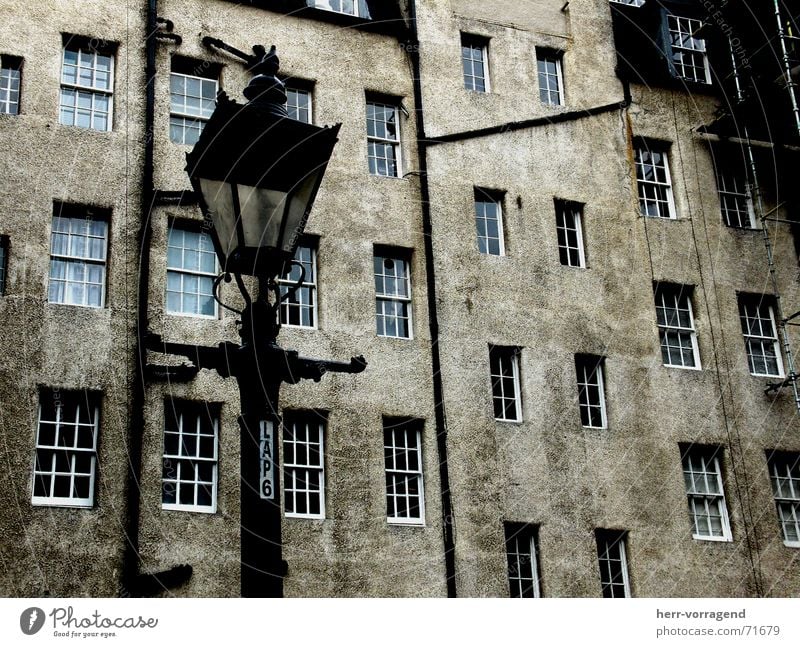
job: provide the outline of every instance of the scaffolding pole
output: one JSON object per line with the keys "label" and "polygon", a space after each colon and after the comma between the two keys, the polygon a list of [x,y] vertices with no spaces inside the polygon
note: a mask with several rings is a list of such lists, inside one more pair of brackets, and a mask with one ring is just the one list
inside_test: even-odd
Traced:
{"label": "scaffolding pole", "polygon": [[782,59],[786,84],[787,89],[789,93],[797,133],[800,137],[800,105],[799,107],[796,93],[797,85],[793,78],[791,61],[787,44],[787,38],[798,39],[787,35],[781,13],[779,0],[773,0],[778,32],[778,37],[780,42]]}

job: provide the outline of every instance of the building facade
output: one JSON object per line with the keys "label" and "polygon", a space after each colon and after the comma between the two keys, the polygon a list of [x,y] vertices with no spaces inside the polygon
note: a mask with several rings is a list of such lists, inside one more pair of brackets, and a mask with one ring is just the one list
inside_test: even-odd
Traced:
{"label": "building facade", "polygon": [[[770,46],[746,38],[741,8],[694,1],[539,0],[390,2],[371,0],[166,0],[28,4],[7,0],[11,17],[0,30],[0,115],[2,180],[0,184],[0,401],[5,507],[0,516],[1,593],[13,596],[239,596],[241,567],[239,400],[235,383],[152,349],[147,336],[203,347],[238,339],[237,316],[213,300],[214,280],[221,271],[183,166],[220,89],[237,98],[249,79],[245,64],[219,41],[246,52],[254,44],[277,44],[292,119],[343,126],[297,256],[307,270],[302,288],[282,306],[281,345],[311,357],[367,356],[367,371],[284,387],[281,392],[284,586],[286,596],[509,596],[522,597],[791,596],[800,594],[800,448],[792,315],[800,310],[795,189],[789,175],[796,147],[794,88],[772,83],[794,63],[795,3],[779,2],[762,15]],[[241,308],[234,284],[221,283],[220,301]]]}

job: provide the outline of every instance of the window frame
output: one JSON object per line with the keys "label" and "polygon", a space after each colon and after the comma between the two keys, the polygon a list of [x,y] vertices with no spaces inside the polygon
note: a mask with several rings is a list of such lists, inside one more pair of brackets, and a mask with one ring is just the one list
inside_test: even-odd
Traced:
{"label": "window frame", "polygon": [[[307,306],[303,304],[285,301],[281,301],[279,308],[279,319],[282,327],[304,330],[319,330],[318,309],[318,266],[317,262],[318,250],[318,242],[309,238],[304,238],[299,244],[295,252],[294,261],[301,249],[310,249],[310,263],[313,277],[313,281],[308,281],[308,272],[306,272],[303,282],[295,294],[299,294],[301,290],[308,290],[311,302],[310,306],[312,325],[308,326],[301,324],[292,324],[284,321],[284,312],[288,312],[290,306],[297,306],[300,311]],[[279,276],[276,281],[282,297],[284,293],[282,289],[296,285],[295,281],[285,278],[290,272]]]}
{"label": "window frame", "polygon": [[[413,301],[413,287],[411,277],[411,258],[410,254],[398,248],[385,248],[375,247],[373,254],[373,283],[375,294],[376,335],[381,338],[410,340],[414,340]],[[377,258],[382,259],[382,265],[385,270],[386,260],[392,260],[396,269],[396,263],[401,263],[404,270],[404,280],[407,296],[403,297],[398,294],[379,293],[375,284],[376,275],[374,265]],[[385,320],[388,315],[379,313],[378,306],[382,302],[402,303],[406,304],[407,326],[408,336],[392,335],[386,334],[386,327]],[[379,316],[384,319],[383,333],[379,332],[378,326]]]}
{"label": "window frame", "polygon": [[[546,106],[557,107],[566,105],[566,101],[563,68],[563,62],[564,52],[560,50],[546,47],[536,47],[535,51],[537,66],[537,85],[539,92],[539,99],[541,104]],[[549,78],[555,76],[557,87],[556,93],[559,100],[555,103],[549,100],[553,92],[548,82],[546,90],[542,85],[542,76]],[[540,63],[554,62],[557,74],[553,75],[546,71],[542,71]],[[542,100],[542,92],[546,92],[548,96],[548,101]]]}
{"label": "window frame", "polygon": [[[506,256],[504,210],[504,192],[487,189],[479,187],[474,187],[474,204],[473,208],[474,212],[476,228],[476,235],[478,251],[482,256],[494,256],[501,257]],[[489,251],[489,242],[494,239],[488,235],[488,227],[489,219],[484,208],[482,216],[479,212],[479,205],[486,205],[491,204],[496,205],[496,222],[498,234],[498,253],[494,253]],[[485,221],[486,235],[481,236],[478,223],[481,220]],[[485,240],[485,251],[481,248],[482,240]]]}
{"label": "window frame", "polygon": [[[173,77],[183,77],[184,80],[190,79],[200,81],[201,85],[201,94],[200,101],[203,102],[202,89],[202,83],[214,82],[214,97],[217,96],[220,90],[220,82],[218,76],[203,76],[180,71],[176,71],[175,59],[173,58],[172,65],[169,76],[170,90],[169,129],[169,139],[171,143],[181,146],[194,146],[196,142],[186,142],[187,122],[201,123],[200,132],[198,135],[198,140],[203,129],[213,113],[214,109],[209,112],[207,116],[201,115],[195,115],[184,112],[177,111],[173,102],[173,95],[183,97],[185,106],[187,94],[178,95],[172,91],[172,83]],[[183,120],[181,127],[183,135],[183,141],[177,141],[172,138],[173,117]],[[183,69],[181,64],[177,69]],[[202,63],[198,61],[198,65]]]}
{"label": "window frame", "polygon": [[[678,216],[674,198],[673,183],[670,168],[669,154],[670,148],[669,143],[637,138],[634,145],[634,166],[640,217],[656,218],[662,220],[676,220]],[[647,153],[650,158],[648,165],[656,170],[660,167],[653,162],[653,153],[660,154],[663,162],[664,181],[645,179],[646,173],[644,172],[645,164],[642,160],[643,153]],[[648,202],[652,203],[653,199],[642,195],[644,187],[650,187],[663,188],[665,195],[665,199],[655,198],[655,204],[658,211],[657,215],[645,213]],[[661,208],[661,202],[666,202],[667,215],[663,215]]]}
{"label": "window frame", "polygon": [[[674,76],[682,81],[702,85],[712,85],[711,72],[705,38],[697,38],[692,35],[703,27],[703,20],[686,16],[681,16],[666,12],[664,16],[664,23],[669,51],[668,63]],[[693,56],[698,54],[702,56],[703,68],[703,80],[686,76],[679,71],[688,67],[682,62],[678,65],[675,60],[678,53],[689,53]],[[684,35],[694,41],[702,42],[702,49],[674,44],[676,36],[679,42],[683,40]],[[691,30],[691,23],[698,23],[696,31],[682,31],[682,20],[688,23],[687,27]],[[690,69],[700,69],[693,64]],[[673,29],[673,19],[677,28]]]}
{"label": "window frame", "polygon": [[[219,481],[220,417],[219,405],[207,402],[167,398],[164,402],[164,425],[162,433],[162,442],[161,509],[168,511],[193,512],[208,514],[217,513]],[[207,505],[197,504],[198,490],[204,482],[199,480],[197,467],[201,464],[212,464],[211,503]],[[181,479],[176,469],[176,478],[165,479],[164,471],[168,460],[174,461],[178,468],[181,461],[194,463],[195,473],[193,479]],[[200,433],[202,419],[205,415],[210,420],[213,431],[213,457],[200,456],[200,437],[209,435]],[[191,435],[197,438],[196,456],[181,455],[182,439],[184,435]],[[193,486],[195,504],[179,504],[180,496],[179,491],[181,486],[190,484]],[[177,436],[178,450],[177,454],[168,454],[166,446],[167,432]],[[168,482],[175,486],[175,503],[164,503],[164,489]],[[167,430],[167,422],[170,408],[176,414],[178,430]],[[185,416],[191,416],[194,420],[195,432],[191,434],[184,434]]]}
{"label": "window frame", "polygon": [[[47,293],[47,303],[55,305],[61,305],[102,309],[106,307],[109,255],[110,229],[110,213],[104,210],[100,210],[84,205],[65,204],[56,202],[54,206],[50,226],[50,238],[49,261]],[[56,218],[68,221],[92,221],[104,224],[103,243],[103,259],[97,259],[87,255],[79,256],[69,254],[69,241],[66,253],[54,253],[54,245],[55,235],[66,235],[68,242],[72,237],[72,231],[55,231],[55,222]],[[66,300],[68,283],[78,283],[68,279],[69,272],[67,268],[75,264],[82,264],[84,268],[83,277],[80,282],[84,287],[83,292],[84,298],[82,303],[76,303]],[[88,276],[88,269],[89,265],[101,267],[102,271],[102,278],[100,294],[100,303],[96,305],[88,303],[88,291],[87,286],[93,285],[86,280]],[[52,281],[65,283],[64,289],[65,300],[59,301],[51,300]],[[53,277],[53,264],[56,260],[65,264],[65,271],[63,279]],[[82,236],[87,241],[99,238],[88,233]]]}
{"label": "window frame", "polygon": [[[777,518],[784,545],[791,548],[800,548],[800,452],[767,451],[767,463],[769,476],[776,508]],[[798,539],[792,540],[787,538],[786,527],[787,520],[782,505],[788,505],[790,509],[788,522],[794,524],[794,532]],[[778,496],[784,492],[779,492],[778,479],[788,481],[790,496]],[[781,468],[786,467],[786,475],[780,476],[778,472],[779,462]]]}
{"label": "window frame", "polygon": [[[675,368],[700,371],[702,368],[695,320],[693,312],[692,297],[693,290],[692,286],[681,285],[665,282],[657,282],[654,286],[654,297],[656,312],[656,324],[658,328],[662,365],[668,368]],[[694,365],[689,365],[669,363],[665,360],[664,353],[666,334],[671,331],[677,331],[679,335],[688,334],[691,342],[692,354],[694,361]],[[668,325],[659,323],[659,308],[667,309],[665,300],[666,296],[673,296],[675,301],[675,312],[681,312],[681,299],[685,299],[687,307],[682,310],[688,310],[691,327],[687,328],[679,325]],[[664,306],[659,306],[659,296],[661,296],[661,302]],[[672,353],[668,353],[671,359]],[[671,345],[666,348],[673,348]]]}
{"label": "window frame", "polygon": [[[111,48],[90,47],[91,42],[81,38],[65,36],[64,42],[61,49],[61,63],[59,73],[59,96],[58,125],[63,126],[91,130],[99,132],[113,132],[114,100],[114,89],[116,73],[116,52]],[[97,56],[106,56],[110,59],[109,72],[109,89],[104,88],[93,85],[89,86],[63,81],[67,50],[77,52],[78,65],[83,52],[91,53],[93,57],[93,77],[96,70]],[[92,95],[91,108],[90,127],[81,126],[76,123],[77,115],[77,102],[72,108],[74,114],[72,123],[66,123],[62,121],[63,92],[65,88],[76,92],[82,92]],[[99,94],[108,97],[107,128],[103,129],[96,128],[92,125],[94,121],[95,99]]]}
{"label": "window frame", "polygon": [[[282,487],[284,516],[288,518],[321,520],[326,518],[326,481],[325,458],[325,438],[327,430],[327,413],[313,410],[307,411],[285,411],[282,422],[282,448],[283,454],[282,467],[283,489]],[[292,441],[287,440],[287,430],[291,425],[294,429],[299,423],[306,426],[306,437],[309,438],[308,432],[314,425],[318,425],[319,465],[311,465],[308,445],[315,444],[309,440],[298,442],[295,434]],[[319,492],[311,490],[307,480],[307,490],[292,489],[288,488],[290,470],[293,476],[300,470],[319,472]],[[313,493],[319,496],[319,514],[309,513],[289,512],[287,504],[287,495],[292,491],[295,497],[305,493],[307,510]],[[296,446],[301,443],[306,445],[306,455],[309,459],[305,464],[287,461],[287,445],[290,441]],[[296,430],[291,433],[296,434]]]}
{"label": "window frame", "polygon": [[[514,346],[506,346],[489,344],[489,373],[491,386],[492,408],[494,420],[498,422],[523,423],[523,410],[521,380],[521,358],[522,348]],[[510,360],[511,372],[514,388],[513,402],[516,414],[515,418],[505,418],[506,407],[505,402],[513,399],[505,395],[505,390],[503,386],[503,377],[509,377],[502,374],[504,360]],[[498,400],[501,404],[504,417],[497,417],[495,408]],[[495,353],[499,372],[495,374]],[[500,387],[499,395],[495,388]]]}
{"label": "window frame", "polygon": [[[462,74],[464,89],[471,92],[475,92],[479,94],[486,94],[491,93],[491,85],[489,65],[489,45],[490,39],[486,37],[461,31],[460,36],[461,54]],[[468,58],[464,56],[467,49],[471,51],[481,51],[481,65],[482,77],[478,77],[473,74],[469,76],[464,68],[465,63],[469,61],[471,65],[471,69],[475,72],[476,60],[472,57]],[[476,88],[474,80],[480,78],[483,83],[483,89]],[[472,88],[468,83],[468,79],[473,79]]]}
{"label": "window frame", "polygon": [[[90,509],[95,507],[98,457],[98,444],[101,409],[101,394],[90,390],[62,390],[57,388],[41,389],[39,395],[36,435],[34,441],[34,454],[31,472],[31,506],[61,507]],[[55,474],[65,475],[54,468],[58,450],[69,453],[71,466],[69,474],[71,491],[77,474],[85,476],[85,473],[76,472],[75,459],[79,452],[90,455],[89,498],[52,496],[55,486]],[[45,445],[40,442],[42,424],[54,424],[54,444],[62,426],[62,409],[68,405],[55,406],[56,419],[52,421],[42,420],[42,399],[47,393],[56,402],[60,402],[61,397],[75,398],[76,418],[71,424],[75,438],[72,447],[59,444]],[[51,494],[47,496],[39,496],[35,495],[37,474],[50,474],[51,481],[49,490]],[[78,426],[92,426],[92,449],[78,448],[79,435]],[[51,470],[47,472],[43,470],[37,472],[36,467],[38,459],[37,455],[40,450],[45,451],[52,451]],[[79,423],[82,398],[91,410],[93,421],[89,424]]]}
{"label": "window frame", "polygon": [[[583,223],[584,216],[582,203],[566,200],[554,199],[555,207],[557,242],[560,264],[565,267],[571,267],[583,269],[587,269]],[[577,247],[569,246],[569,232],[573,232],[577,242]],[[578,254],[578,264],[571,263],[574,249]],[[567,225],[567,215],[572,215],[573,228]],[[565,263],[565,254],[567,262]]]}
{"label": "window frame", "polygon": [[[588,429],[608,429],[608,425],[604,376],[605,368],[605,357],[586,354],[576,354],[574,358],[578,390],[578,398],[581,426]],[[599,409],[600,415],[600,426],[592,425],[592,409]],[[589,387],[596,389],[599,402],[592,404]],[[596,382],[588,382],[593,374],[596,378]],[[584,404],[584,393],[588,401]],[[583,414],[588,410],[587,416]]]}
{"label": "window frame", "polygon": [[[733,538],[726,498],[720,456],[723,452],[722,447],[714,447],[698,445],[681,446],[681,464],[693,539],[701,541],[732,542]],[[706,510],[705,517],[710,518],[711,502],[715,503],[719,512],[721,531],[723,535],[704,535],[697,532],[698,527],[696,509],[692,502],[702,500]],[[691,474],[712,474],[715,478],[718,493],[704,493],[690,490],[687,484],[687,472]],[[694,470],[693,458],[702,462],[698,471]],[[713,471],[709,471],[709,462],[713,463]],[[686,470],[688,460],[690,469]],[[707,521],[709,528],[711,524]]]}
{"label": "window frame", "polygon": [[[542,590],[541,573],[539,562],[538,525],[507,521],[503,523],[504,529],[504,540],[507,568],[507,576],[506,580],[509,590],[509,597],[513,599],[520,598],[542,598]],[[531,566],[530,591],[533,595],[522,595],[525,591],[522,586],[522,582],[527,582],[528,578],[521,577],[521,559],[527,559]],[[514,595],[515,591],[512,585],[513,581],[518,581],[518,589],[519,595]],[[521,540],[526,544],[527,552],[520,552],[520,544]],[[512,577],[514,567],[511,556],[515,557],[517,575]],[[511,547],[515,549],[512,553]]]}
{"label": "window frame", "polygon": [[[712,160],[714,164],[715,176],[721,216],[724,224],[732,229],[751,230],[757,229],[755,210],[749,174],[746,168],[741,169],[744,165],[744,160],[739,159],[733,160],[727,158],[733,151],[721,150],[714,150]],[[747,224],[742,224],[740,214],[747,213]],[[733,212],[736,216],[736,220],[741,224],[734,224],[730,216]],[[731,201],[736,206],[735,210],[729,207]],[[743,190],[739,190],[739,184],[743,184]],[[737,166],[739,171],[744,170],[744,173],[737,172]],[[744,209],[740,208],[743,202]]]}
{"label": "window frame", "polygon": [[[425,502],[424,475],[424,461],[422,441],[423,421],[415,419],[406,419],[384,418],[383,423],[383,446],[384,458],[385,492],[386,521],[388,525],[409,526],[426,526]],[[396,501],[402,495],[390,494],[388,484],[389,475],[394,475],[398,474],[417,479],[417,489],[419,501],[419,517],[413,517],[389,516],[389,501],[391,496],[395,496],[395,513],[398,509]],[[406,439],[408,433],[413,434],[416,442],[415,448],[404,445],[407,450],[412,449],[417,452],[418,470],[398,470],[395,463],[393,469],[389,469],[386,449],[400,449],[394,436],[397,431],[403,431]],[[387,433],[392,434],[392,446],[387,446]],[[405,462],[408,466],[408,452],[405,451]],[[410,504],[405,507],[410,508]],[[407,494],[406,498],[410,500]]]}
{"label": "window frame", "polygon": [[312,6],[314,8],[338,14],[362,18],[369,18],[369,16],[360,16],[359,0],[352,0],[354,9],[352,13],[350,12],[334,9],[329,6],[324,6],[318,3],[326,1],[327,0],[315,0]]}
{"label": "window frame", "polygon": [[[6,100],[0,100],[0,115],[17,116],[21,113],[22,85],[22,73],[24,60],[22,57],[0,53],[0,82],[5,81],[1,73],[8,71],[7,82],[0,90],[6,92]],[[12,93],[16,93],[16,100],[12,102],[11,97]],[[17,89],[13,90],[13,80],[16,80]],[[12,105],[14,108],[13,112],[11,109]],[[16,71],[16,75],[12,74]]]}
{"label": "window frame", "polygon": [[[366,97],[366,115],[367,127],[366,131],[367,141],[367,158],[369,175],[373,177],[403,179],[403,156],[402,156],[400,113],[401,113],[400,100],[382,96],[375,96],[368,93]],[[391,108],[394,112],[396,131],[394,139],[369,135],[369,115],[368,111],[370,105],[374,107],[380,107],[384,109]],[[370,146],[372,142],[384,145],[391,145],[395,155],[395,174],[372,173],[370,160],[386,159],[370,156]],[[377,172],[378,166],[376,161],[375,167]]]}
{"label": "window frame", "polygon": [[[784,378],[786,374],[782,356],[781,344],[777,327],[774,304],[775,298],[768,295],[761,295],[745,293],[739,293],[737,296],[740,324],[745,345],[745,351],[750,375],[757,377]],[[754,372],[754,364],[750,345],[751,341],[766,343],[772,342],[772,346],[775,356],[778,373],[760,373]],[[753,335],[748,332],[751,328],[745,323],[745,319],[749,320],[754,319],[761,321],[769,320],[772,336]],[[747,310],[749,306],[756,306],[756,317],[751,318]],[[768,317],[763,317],[761,310],[763,306],[767,308]]]}
{"label": "window frame", "polygon": [[[289,113],[289,118],[300,122],[301,123],[314,124],[314,118],[313,83],[302,81],[294,79],[284,81],[287,97],[287,110]],[[290,93],[303,94],[307,96],[308,100],[308,105],[307,109],[308,115],[308,120],[304,121],[291,116],[291,112],[292,106],[290,102]],[[299,104],[295,110],[300,111]]]}
{"label": "window frame", "polygon": [[[210,242],[211,240],[210,234],[204,231],[199,223],[192,221],[169,220],[167,231],[165,265],[165,290],[164,313],[170,316],[197,318],[211,320],[220,319],[220,307],[213,295],[213,279],[218,278],[220,271],[219,264],[212,242],[210,247],[214,257],[215,270],[213,273],[203,272],[199,270],[189,270],[170,266],[169,258],[170,238],[172,231],[177,230],[184,232],[196,233],[201,236],[207,236]],[[177,292],[169,289],[169,272],[181,275],[189,275],[212,279],[212,301],[214,308],[214,314],[191,313],[182,311],[170,311],[169,306],[169,293],[172,292],[181,295],[186,294],[183,290],[183,280],[181,280],[181,291]],[[203,252],[198,246],[198,254]]]}
{"label": "window frame", "polygon": [[620,4],[628,6],[640,7],[644,5],[645,0],[609,0],[609,2]]}
{"label": "window frame", "polygon": [[[627,531],[621,531],[602,529],[596,529],[595,533],[600,581],[603,598],[632,598],[627,556]],[[613,583],[612,563],[615,561],[620,563],[619,567],[622,577],[622,583]],[[603,562],[608,562],[607,569],[612,581],[604,582],[604,576]],[[624,595],[620,596],[614,595],[614,587],[622,586]],[[610,555],[611,548],[617,548],[617,558]],[[605,595],[608,591],[612,595]]]}

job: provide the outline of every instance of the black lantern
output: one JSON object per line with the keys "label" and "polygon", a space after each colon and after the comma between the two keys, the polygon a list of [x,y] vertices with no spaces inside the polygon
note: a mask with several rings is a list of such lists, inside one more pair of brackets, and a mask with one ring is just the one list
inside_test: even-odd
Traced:
{"label": "black lantern", "polygon": [[287,118],[285,87],[277,77],[278,61],[274,47],[252,69],[256,74],[244,92],[249,101],[242,106],[222,93],[218,95],[216,109],[205,126],[196,145],[187,156],[187,172],[195,192],[200,196],[202,210],[213,226],[212,237],[223,272],[272,277],[280,272],[284,264],[292,259],[337,139],[340,124],[330,127],[319,127]]}

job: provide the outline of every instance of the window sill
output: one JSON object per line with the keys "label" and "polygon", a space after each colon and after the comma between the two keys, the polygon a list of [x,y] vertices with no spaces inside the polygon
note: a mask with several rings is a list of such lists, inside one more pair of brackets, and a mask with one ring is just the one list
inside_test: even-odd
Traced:
{"label": "window sill", "polygon": [[424,520],[420,519],[407,519],[409,520],[387,517],[386,521],[388,525],[397,527],[401,527],[424,528],[425,524]]}
{"label": "window sill", "polygon": [[784,540],[784,542],[783,542],[786,547],[791,548],[800,549],[800,541],[796,541],[796,542],[792,541],[788,541]]}
{"label": "window sill", "polygon": [[168,311],[165,313],[169,316],[185,318],[192,319],[200,319],[210,321],[216,320],[220,320],[219,314],[212,315],[190,314],[189,313],[173,312]]}
{"label": "window sill", "polygon": [[33,497],[31,501],[32,506],[39,507],[57,507],[64,508],[87,509],[91,509],[95,507],[93,501],[78,500],[74,502],[60,498],[42,497]]}
{"label": "window sill", "polygon": [[59,121],[56,126],[60,129],[65,129],[69,131],[85,133],[86,132],[90,133],[105,134],[113,133],[114,132],[113,128],[106,130],[100,130],[92,128],[73,125],[61,124]]}
{"label": "window sill", "polygon": [[46,301],[49,306],[65,307],[70,308],[81,308],[96,311],[101,311],[106,309],[106,305],[95,306],[93,305],[75,304],[60,302],[56,302]]}
{"label": "window sill", "polygon": [[162,504],[161,509],[167,511],[192,512],[206,514],[212,514],[216,513],[216,505],[209,507],[207,507],[174,504]]}
{"label": "window sill", "polygon": [[690,366],[674,365],[662,364],[663,368],[675,369],[700,372],[702,371],[702,366]]}
{"label": "window sill", "polygon": [[323,521],[327,518],[323,515],[311,515],[295,513],[284,513],[285,518],[290,519],[294,519]]}
{"label": "window sill", "polygon": [[516,420],[508,419],[502,419],[494,418],[495,422],[499,423],[517,425],[522,425],[524,421],[521,419]]}
{"label": "window sill", "polygon": [[692,534],[694,540],[709,542],[720,543],[732,543],[734,538],[730,537],[719,537],[701,536]]}
{"label": "window sill", "polygon": [[297,325],[282,323],[280,328],[294,330],[313,331],[317,331],[320,329],[316,326],[307,326]]}

